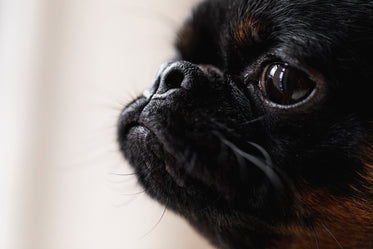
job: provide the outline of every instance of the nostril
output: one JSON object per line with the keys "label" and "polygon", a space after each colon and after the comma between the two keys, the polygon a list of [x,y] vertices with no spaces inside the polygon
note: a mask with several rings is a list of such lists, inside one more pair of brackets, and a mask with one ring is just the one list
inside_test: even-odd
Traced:
{"label": "nostril", "polygon": [[179,88],[181,85],[185,77],[184,72],[181,71],[177,69],[173,69],[166,74],[163,80],[164,80],[164,84],[166,85],[168,89],[175,88]]}

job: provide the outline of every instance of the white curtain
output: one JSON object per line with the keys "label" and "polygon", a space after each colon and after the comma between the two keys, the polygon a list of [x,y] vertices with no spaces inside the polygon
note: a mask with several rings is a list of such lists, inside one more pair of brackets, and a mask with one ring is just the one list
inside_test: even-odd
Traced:
{"label": "white curtain", "polygon": [[143,195],[134,177],[121,177],[110,173],[127,173],[131,171],[117,151],[115,139],[115,123],[121,107],[151,84],[159,65],[173,56],[172,43],[176,30],[195,1],[184,0],[0,0],[0,161],[0,249],[117,249],[159,249],[169,248],[178,249],[209,248],[206,242],[194,233],[185,222],[168,211],[158,225],[153,229],[163,212],[163,207]]}

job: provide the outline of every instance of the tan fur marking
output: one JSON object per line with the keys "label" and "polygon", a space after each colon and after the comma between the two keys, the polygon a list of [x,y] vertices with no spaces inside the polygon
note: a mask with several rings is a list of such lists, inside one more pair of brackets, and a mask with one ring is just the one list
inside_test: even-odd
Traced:
{"label": "tan fur marking", "polygon": [[372,238],[373,234],[373,214],[372,216],[373,207],[371,201],[355,197],[337,197],[331,196],[321,190],[308,190],[304,189],[299,195],[299,204],[293,208],[297,212],[299,216],[303,216],[308,223],[302,225],[300,221],[296,221],[289,225],[283,228],[284,238],[278,241],[273,248],[280,249],[309,249],[316,248],[316,235],[319,248],[327,249],[348,248],[353,249],[357,248],[362,249],[369,249],[373,248]]}
{"label": "tan fur marking", "polygon": [[333,196],[321,189],[315,189],[305,184],[301,187],[296,195],[296,201],[293,208],[298,217],[303,217],[307,224],[301,224],[300,219],[289,224],[283,227],[281,239],[274,243],[271,249],[311,249],[315,248],[328,249],[373,249],[373,200],[368,197],[373,195],[373,146],[366,145],[362,149],[362,154],[361,161],[365,167],[360,175],[366,182],[349,187],[354,190],[354,195],[350,196]]}
{"label": "tan fur marking", "polygon": [[264,39],[265,39],[269,32],[269,26],[264,21],[255,19],[251,17],[251,18],[241,20],[238,25],[234,29],[233,34],[234,44],[237,46],[249,46],[255,43],[258,43]]}

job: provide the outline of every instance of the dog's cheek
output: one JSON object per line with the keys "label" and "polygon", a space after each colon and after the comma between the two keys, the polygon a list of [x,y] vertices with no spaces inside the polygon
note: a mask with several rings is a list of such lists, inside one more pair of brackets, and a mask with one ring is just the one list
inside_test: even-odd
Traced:
{"label": "dog's cheek", "polygon": [[348,187],[352,190],[347,194],[334,195],[322,188],[316,188],[310,184],[304,183],[297,187],[298,191],[295,195],[295,200],[292,208],[296,214],[296,219],[285,225],[280,229],[283,234],[280,240],[275,241],[271,249],[277,248],[299,248],[308,249],[315,248],[316,243],[322,248],[372,248],[373,244],[370,240],[373,233],[373,204],[371,198],[373,195],[373,143],[366,143],[361,148],[361,155],[362,169],[358,172],[361,180],[354,183]]}
{"label": "dog's cheek", "polygon": [[317,191],[310,189],[309,191],[305,191],[298,196],[299,202],[293,207],[298,214],[299,219],[281,228],[282,235],[279,239],[274,241],[273,246],[269,249],[280,249],[278,248],[296,249],[300,248],[305,249],[310,249],[315,248],[316,244],[321,248],[331,249],[338,248],[372,248],[373,244],[369,240],[373,232],[373,218],[371,213],[372,207],[367,200],[356,197],[339,197],[331,196],[321,190]]}

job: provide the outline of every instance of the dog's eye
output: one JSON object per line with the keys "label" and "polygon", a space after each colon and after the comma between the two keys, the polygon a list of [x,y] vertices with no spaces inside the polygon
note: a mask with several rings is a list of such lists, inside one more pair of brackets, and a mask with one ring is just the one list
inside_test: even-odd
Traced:
{"label": "dog's eye", "polygon": [[311,94],[315,87],[315,83],[309,78],[307,74],[302,71],[292,67],[285,63],[273,63],[266,66],[262,74],[260,82],[260,86],[266,98],[272,102],[282,105],[292,105],[300,102],[304,100]]}

